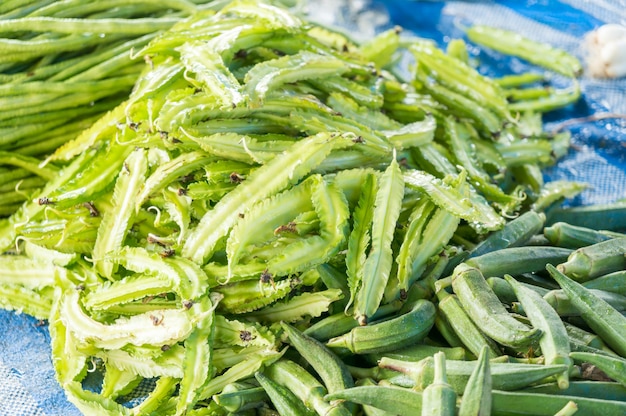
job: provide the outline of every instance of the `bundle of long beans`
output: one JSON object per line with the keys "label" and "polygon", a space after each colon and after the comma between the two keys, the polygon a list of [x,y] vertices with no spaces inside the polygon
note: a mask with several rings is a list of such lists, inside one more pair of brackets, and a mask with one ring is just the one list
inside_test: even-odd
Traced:
{"label": "bundle of long beans", "polygon": [[[547,210],[585,188],[584,184],[559,182],[543,185],[541,170],[567,151],[569,135],[542,132],[541,113],[577,100],[579,90],[534,92],[520,85],[538,80],[534,74],[491,80],[470,67],[463,42],[454,42],[446,53],[424,39],[403,39],[394,28],[359,46],[341,34],[307,23],[282,8],[252,1],[235,1],[218,10],[198,10],[133,51],[144,67],[129,96],[73,139],[42,156],[46,163],[10,151],[11,161],[43,178],[17,210],[0,224],[0,305],[48,320],[57,379],[73,403],[86,414],[321,414],[455,414],[458,403],[464,414],[518,414],[572,412],[572,400],[587,412],[598,410],[604,415],[624,414],[623,372],[625,339],[623,293],[612,274],[624,269],[624,235],[556,224],[544,230]],[[618,382],[579,385],[576,362],[593,362]],[[552,68],[574,77],[578,61],[555,49],[543,48]],[[404,50],[415,58],[409,75],[403,78],[394,58]],[[125,399],[140,383],[151,392],[132,408]],[[98,370],[104,380],[93,388],[86,370]],[[533,43],[513,36],[523,53]],[[487,28],[474,28],[492,48]],[[597,282],[599,286],[587,289],[571,280]],[[531,407],[541,397],[544,408]]]}
{"label": "bundle of long beans", "polygon": [[205,0],[170,0],[157,2],[145,0],[109,0],[94,2],[75,0],[4,1],[0,6],[0,180],[1,187],[0,216],[7,216],[14,212],[34,189],[41,187],[49,177],[36,168],[37,164],[59,146],[75,137],[105,113],[126,99],[145,65],[141,59],[131,59],[131,52],[144,46],[159,33],[199,10],[221,7],[224,2]]}

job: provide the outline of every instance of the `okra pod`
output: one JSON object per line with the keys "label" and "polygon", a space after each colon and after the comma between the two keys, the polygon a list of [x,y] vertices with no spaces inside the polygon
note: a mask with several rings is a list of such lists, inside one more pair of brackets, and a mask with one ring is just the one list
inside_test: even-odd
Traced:
{"label": "okra pod", "polygon": [[578,410],[578,407],[575,401],[570,401],[565,404],[565,405],[561,410],[556,413],[555,412],[555,416],[571,416],[575,414]]}
{"label": "okra pod", "polygon": [[557,376],[557,381],[561,389],[565,389],[569,384],[569,373],[573,365],[569,356],[570,352],[570,347],[569,338],[565,327],[562,322],[560,317],[552,307],[537,293],[525,287],[510,276],[505,275],[505,279],[512,287],[517,297],[522,304],[533,327],[542,331],[542,335],[539,339],[542,355],[544,356],[546,365],[561,364],[566,366],[565,371]]}
{"label": "okra pod", "polygon": [[447,382],[445,361],[446,362],[445,356],[442,352],[438,352],[433,356],[434,362],[434,375],[433,382],[424,389],[422,399],[422,416],[438,415],[444,416],[454,416],[456,411],[456,393]]}
{"label": "okra pod", "polygon": [[510,247],[514,247],[524,245],[528,239],[541,231],[545,222],[545,214],[532,211],[528,211],[517,218],[509,222],[501,229],[491,234],[471,251],[469,257],[477,257],[490,252]]}
{"label": "okra pod", "polygon": [[543,247],[526,246],[507,248],[486,254],[466,260],[466,264],[480,270],[485,277],[501,277],[507,274],[514,276],[522,274],[544,270],[548,263],[557,264],[564,262],[572,252],[570,249],[555,247]]}
{"label": "okra pod", "polygon": [[513,347],[526,346],[541,336],[541,331],[536,328],[529,328],[513,318],[504,307],[488,285],[479,269],[470,266],[466,264],[461,264],[456,268],[452,277],[452,285],[455,293],[464,309],[472,320],[485,334],[499,343]]}
{"label": "okra pod", "polygon": [[[326,317],[318,321],[307,328],[302,332],[305,334],[320,341],[326,341],[330,339],[344,334],[356,327],[359,326],[354,317],[342,311]],[[384,318],[393,313],[399,311],[402,306],[402,302],[398,300],[393,302],[386,304],[380,306],[372,318],[376,320]]]}
{"label": "okra pod", "polygon": [[583,319],[612,349],[623,357],[626,356],[626,317],[616,310],[603,300],[595,295],[583,286],[568,277],[552,265],[548,265],[547,269],[550,274],[557,282],[565,292],[575,308],[579,310]]}
{"label": "okra pod", "polygon": [[[366,404],[362,404],[363,413],[367,416],[391,416],[396,413],[386,411]],[[357,386],[375,386],[377,385],[375,381],[371,379],[362,379],[358,382]]]}
{"label": "okra pod", "polygon": [[[504,390],[515,390],[532,385],[566,370],[567,366],[561,365],[525,364],[490,362],[493,389]],[[379,363],[380,367],[401,372],[412,378],[415,384],[414,389],[423,390],[434,381],[434,361],[432,357],[425,358],[419,362],[409,362],[383,357]],[[462,361],[446,360],[446,370],[448,382],[458,394],[462,394],[474,369],[478,365],[478,361]]]}
{"label": "okra pod", "polygon": [[626,270],[622,270],[607,274],[582,283],[587,289],[595,289],[615,293],[626,296]]}
{"label": "okra pod", "polygon": [[488,348],[484,346],[478,357],[478,360],[475,368],[471,374],[467,384],[462,394],[458,416],[489,416],[491,413],[491,398],[492,384],[489,359],[488,358]]}
{"label": "okra pod", "polygon": [[461,347],[441,347],[433,345],[423,344],[419,344],[417,345],[408,347],[392,351],[376,354],[367,354],[365,358],[371,363],[374,364],[378,362],[382,357],[387,357],[400,360],[409,361],[419,361],[425,358],[433,355],[438,352],[443,352],[447,360],[463,360],[466,355],[465,349]]}
{"label": "okra pod", "polygon": [[307,362],[309,363],[320,377],[329,393],[346,389],[354,386],[354,382],[345,364],[334,354],[320,342],[313,338],[300,332],[295,328],[287,324],[281,324],[287,334],[290,342]]}
{"label": "okra pod", "polygon": [[325,346],[332,348],[348,348],[352,353],[360,354],[384,352],[416,344],[424,339],[434,324],[435,316],[435,307],[432,302],[425,300],[418,300],[409,312],[381,322],[373,322],[369,325],[356,327],[346,334],[329,340]]}
{"label": "okra pod", "polygon": [[557,383],[550,383],[533,386],[527,388],[521,391],[532,393],[541,393],[551,395],[562,395],[574,397],[581,397],[626,402],[626,390],[621,384],[616,382],[602,381],[572,380],[567,389],[560,389]]}
{"label": "okra pod", "polygon": [[275,408],[276,408],[281,416],[295,415],[300,416],[311,416],[315,414],[312,410],[305,406],[303,402],[288,389],[275,382],[263,374],[264,373],[256,372],[255,377],[259,383],[266,392]]}
{"label": "okra pod", "polygon": [[312,408],[319,414],[339,416],[348,415],[352,414],[345,404],[337,402],[330,402],[325,398],[327,391],[314,377],[303,368],[294,362],[284,359],[282,359],[267,367],[264,373],[268,378],[289,389],[308,407]]}
{"label": "okra pod", "polygon": [[615,238],[577,249],[568,257],[567,261],[558,265],[558,270],[578,282],[583,282],[608,273],[623,270],[626,266],[626,237],[621,238]]}
{"label": "okra pod", "polygon": [[463,308],[457,296],[453,294],[449,294],[444,290],[437,291],[438,303],[438,312],[441,316],[452,328],[457,337],[459,338],[463,345],[467,349],[477,357],[483,348],[487,347],[489,356],[493,358],[501,355],[501,351],[494,341],[487,337],[481,332],[479,328],[470,318]]}
{"label": "okra pod", "polygon": [[221,393],[214,395],[212,399],[220,406],[230,412],[240,412],[246,410],[262,407],[268,398],[268,395],[263,387],[254,386],[249,383],[235,383],[225,386]]}
{"label": "okra pod", "polygon": [[363,379],[367,378],[379,381],[385,380],[396,379],[400,376],[402,376],[402,373],[393,370],[381,368],[377,366],[373,367],[364,368],[352,366],[348,366],[350,373],[354,379]]}
{"label": "okra pod", "polygon": [[591,346],[575,338],[570,337],[570,348],[572,352],[584,352],[612,356],[619,356],[616,353],[607,347],[600,349]]}
{"label": "okra pod", "polygon": [[597,230],[598,224],[601,224],[603,230],[617,231],[626,229],[626,202],[617,201],[613,203],[552,209],[547,214],[546,225],[551,225],[557,222],[565,222],[571,225],[584,227]]}
{"label": "okra pod", "polygon": [[399,387],[378,386],[358,386],[331,394],[325,396],[325,400],[343,400],[351,402],[374,407],[394,414],[413,415],[421,414],[422,409],[423,393]]}
{"label": "okra pod", "polygon": [[[563,289],[559,290],[553,290],[545,294],[543,297],[554,309],[561,317],[572,316],[580,316],[580,312]],[[626,296],[597,289],[586,289],[592,294],[606,302],[618,311],[626,311]]]}
{"label": "okra pod", "polygon": [[571,352],[570,357],[576,361],[589,363],[597,367],[612,379],[620,383],[626,387],[626,361],[624,358],[616,357],[611,357],[604,355],[582,352]]}
{"label": "okra pod", "polygon": [[435,318],[434,327],[438,333],[449,346],[454,347],[465,348],[463,342],[458,336],[450,324],[441,314],[437,314]]}
{"label": "okra pod", "polygon": [[626,402],[569,396],[565,396],[534,393],[503,391],[494,390],[492,393],[493,400],[492,409],[492,415],[527,416],[552,416],[563,408],[568,402],[573,401],[576,403],[581,414],[592,416],[614,416],[623,415],[626,411]]}
{"label": "okra pod", "polygon": [[491,277],[486,279],[489,286],[500,300],[504,304],[511,304],[517,301],[517,298],[511,286],[507,281],[502,278],[498,277]]}
{"label": "okra pod", "polygon": [[552,245],[568,248],[575,249],[605,241],[614,238],[607,232],[597,231],[589,228],[577,226],[562,222],[557,222],[550,226],[544,228],[543,232]]}
{"label": "okra pod", "polygon": [[597,335],[580,328],[564,320],[563,323],[570,339],[570,341],[574,340],[594,348],[602,350],[608,348],[602,339]]}

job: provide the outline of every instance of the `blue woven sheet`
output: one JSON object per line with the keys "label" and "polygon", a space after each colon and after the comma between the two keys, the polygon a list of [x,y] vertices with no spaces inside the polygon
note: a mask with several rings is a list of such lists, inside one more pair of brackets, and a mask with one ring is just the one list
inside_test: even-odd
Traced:
{"label": "blue woven sheet", "polygon": [[[582,57],[581,40],[586,33],[605,23],[626,23],[626,0],[607,0],[585,1],[581,0],[475,1],[451,1],[447,2],[392,0],[385,1],[363,0],[312,0],[313,7],[309,7],[312,18],[326,24],[336,23],[349,28],[351,33],[365,38],[396,24],[417,35],[434,39],[443,46],[451,38],[463,36],[462,27],[477,23],[515,30],[530,38],[559,46],[578,56]],[[66,399],[62,390],[55,381],[50,356],[49,335],[46,327],[30,317],[0,310],[0,416],[81,415]],[[546,173],[546,180],[566,179],[589,182],[593,187],[570,203],[577,204],[588,204],[614,201],[626,197],[626,119],[613,119],[571,126],[574,147],[566,157]],[[546,116],[546,128],[550,129],[564,120],[608,112],[626,114],[626,80],[596,80],[585,75],[580,79],[584,97],[575,106]],[[533,68],[517,59],[507,59],[495,52],[471,50],[480,60],[482,73],[493,76],[525,71]]]}

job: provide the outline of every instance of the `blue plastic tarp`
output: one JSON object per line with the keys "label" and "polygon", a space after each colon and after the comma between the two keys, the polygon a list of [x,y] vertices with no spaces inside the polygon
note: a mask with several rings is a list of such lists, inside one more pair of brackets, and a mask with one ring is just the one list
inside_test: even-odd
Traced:
{"label": "blue plastic tarp", "polygon": [[[445,2],[394,0],[382,1],[354,0],[311,0],[309,10],[312,18],[327,24],[337,23],[348,28],[352,34],[364,38],[395,25],[400,25],[409,33],[434,39],[442,46],[452,38],[463,36],[463,27],[480,23],[514,30],[532,39],[552,43],[582,58],[581,42],[585,34],[605,23],[626,23],[626,0],[587,1],[577,0],[550,1],[544,0],[514,1],[455,1]],[[49,346],[49,334],[46,326],[27,316],[0,310],[0,415],[12,416],[57,415],[72,416],[81,414],[65,398],[63,391],[54,379]],[[626,119],[608,119],[601,121],[572,125],[573,147],[566,157],[546,173],[547,180],[565,179],[588,182],[594,187],[573,200],[572,204],[587,204],[609,202],[626,197]],[[626,113],[626,80],[598,80],[585,75],[580,79],[583,95],[579,103],[566,109],[554,112],[546,117],[546,128],[550,129],[562,121],[598,113]],[[487,75],[496,76],[530,70],[532,66],[517,59],[508,59],[496,53],[472,48],[471,52],[480,62],[480,70]]]}

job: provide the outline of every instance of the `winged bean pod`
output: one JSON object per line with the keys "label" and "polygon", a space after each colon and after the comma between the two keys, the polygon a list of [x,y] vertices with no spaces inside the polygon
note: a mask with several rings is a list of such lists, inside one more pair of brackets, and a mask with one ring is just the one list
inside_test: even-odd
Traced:
{"label": "winged bean pod", "polygon": [[37,292],[18,284],[5,283],[0,286],[0,304],[4,309],[11,310],[21,313],[26,313],[38,319],[47,319],[51,312],[53,302],[47,296],[43,296]]}
{"label": "winged bean pod", "polygon": [[392,258],[391,243],[395,230],[395,226],[401,207],[401,202],[404,192],[403,180],[399,165],[394,158],[380,179],[375,201],[372,224],[372,248],[363,266],[363,274],[361,287],[356,298],[355,307],[355,317],[360,325],[365,325],[378,308],[383,296],[384,290],[388,280],[392,265]]}
{"label": "winged bean pod", "polygon": [[[237,222],[229,235],[226,248],[229,259],[229,269],[235,267],[247,246],[265,241],[273,237],[277,228],[289,223],[295,217],[294,212],[308,211],[313,209],[311,198],[311,189],[314,179],[309,179],[289,190],[262,201],[250,208],[243,218]],[[258,224],[265,224],[260,230]],[[254,228],[255,232],[251,232]]]}
{"label": "winged bean pod", "polygon": [[[423,171],[412,170],[405,172],[404,177],[405,183],[410,187],[419,189],[428,194],[432,201],[440,207],[466,220],[481,230],[494,230],[500,228],[504,223],[501,217],[492,214],[493,209],[485,203],[479,203],[478,199],[473,201],[466,197],[465,190],[462,193],[433,176]],[[466,174],[464,170],[459,176],[464,178]]]}
{"label": "winged bean pod", "polygon": [[257,319],[263,322],[293,322],[298,321],[306,317],[317,317],[329,310],[331,304],[340,300],[343,296],[342,292],[338,289],[326,289],[328,290],[311,293],[303,293],[293,297],[286,301],[277,303],[256,311],[249,313],[247,316],[252,319]]}
{"label": "winged bean pod", "polygon": [[347,137],[330,134],[320,134],[303,140],[293,145],[289,151],[277,157],[254,172],[247,180],[226,196],[210,211],[204,216],[196,229],[190,234],[183,247],[182,255],[188,257],[199,263],[203,263],[212,253],[219,239],[223,238],[236,222],[240,212],[239,208],[244,200],[248,204],[254,203],[292,183],[319,164],[332,148],[346,147],[353,144]]}
{"label": "winged bean pod", "polygon": [[185,414],[194,407],[199,398],[199,392],[208,384],[212,377],[212,336],[214,333],[213,327],[214,321],[213,312],[215,308],[207,297],[206,297],[191,307],[198,310],[195,312],[203,316],[196,326],[193,331],[184,342],[185,350],[185,355],[183,361],[183,375],[179,387],[179,400],[177,405],[176,414]]}
{"label": "winged bean pod", "polygon": [[504,53],[519,56],[531,62],[563,74],[570,77],[574,77],[578,75],[583,71],[579,60],[566,52],[538,42],[531,40],[507,30],[484,26],[473,26],[467,30],[467,35],[472,41]]}
{"label": "winged bean pod", "polygon": [[352,229],[348,238],[348,246],[346,256],[347,275],[348,279],[347,281],[350,292],[350,298],[346,307],[347,308],[352,304],[362,284],[364,271],[363,266],[367,258],[366,251],[370,241],[370,231],[373,218],[373,211],[372,207],[375,205],[376,191],[376,175],[369,173],[366,177],[360,192],[358,202],[352,214]]}
{"label": "winged bean pod", "polygon": [[347,230],[347,222],[349,214],[347,203],[343,194],[333,183],[326,183],[320,176],[313,176],[314,182],[311,196],[316,213],[319,219],[320,228],[319,235],[305,238],[292,244],[281,253],[268,262],[268,272],[280,275],[293,273],[317,266],[326,262],[338,251],[346,238]]}
{"label": "winged bean pod", "polygon": [[114,205],[111,210],[106,212],[100,225],[93,251],[96,262],[96,266],[103,275],[110,278],[113,271],[113,264],[101,262],[107,253],[121,248],[134,214],[133,200],[145,175],[147,168],[146,152],[142,149],[131,153],[125,162],[124,169],[117,179],[113,195]]}
{"label": "winged bean pod", "polygon": [[231,367],[223,373],[213,378],[200,389],[197,393],[198,400],[204,400],[223,390],[225,386],[231,383],[251,377],[265,365],[269,365],[280,358],[282,353],[271,351],[266,351],[261,353],[251,355],[241,362]]}
{"label": "winged bean pod", "polygon": [[128,394],[134,390],[142,379],[141,377],[135,374],[117,369],[115,367],[111,366],[107,371],[104,376],[102,392],[101,394],[105,397],[115,399],[120,396]]}

